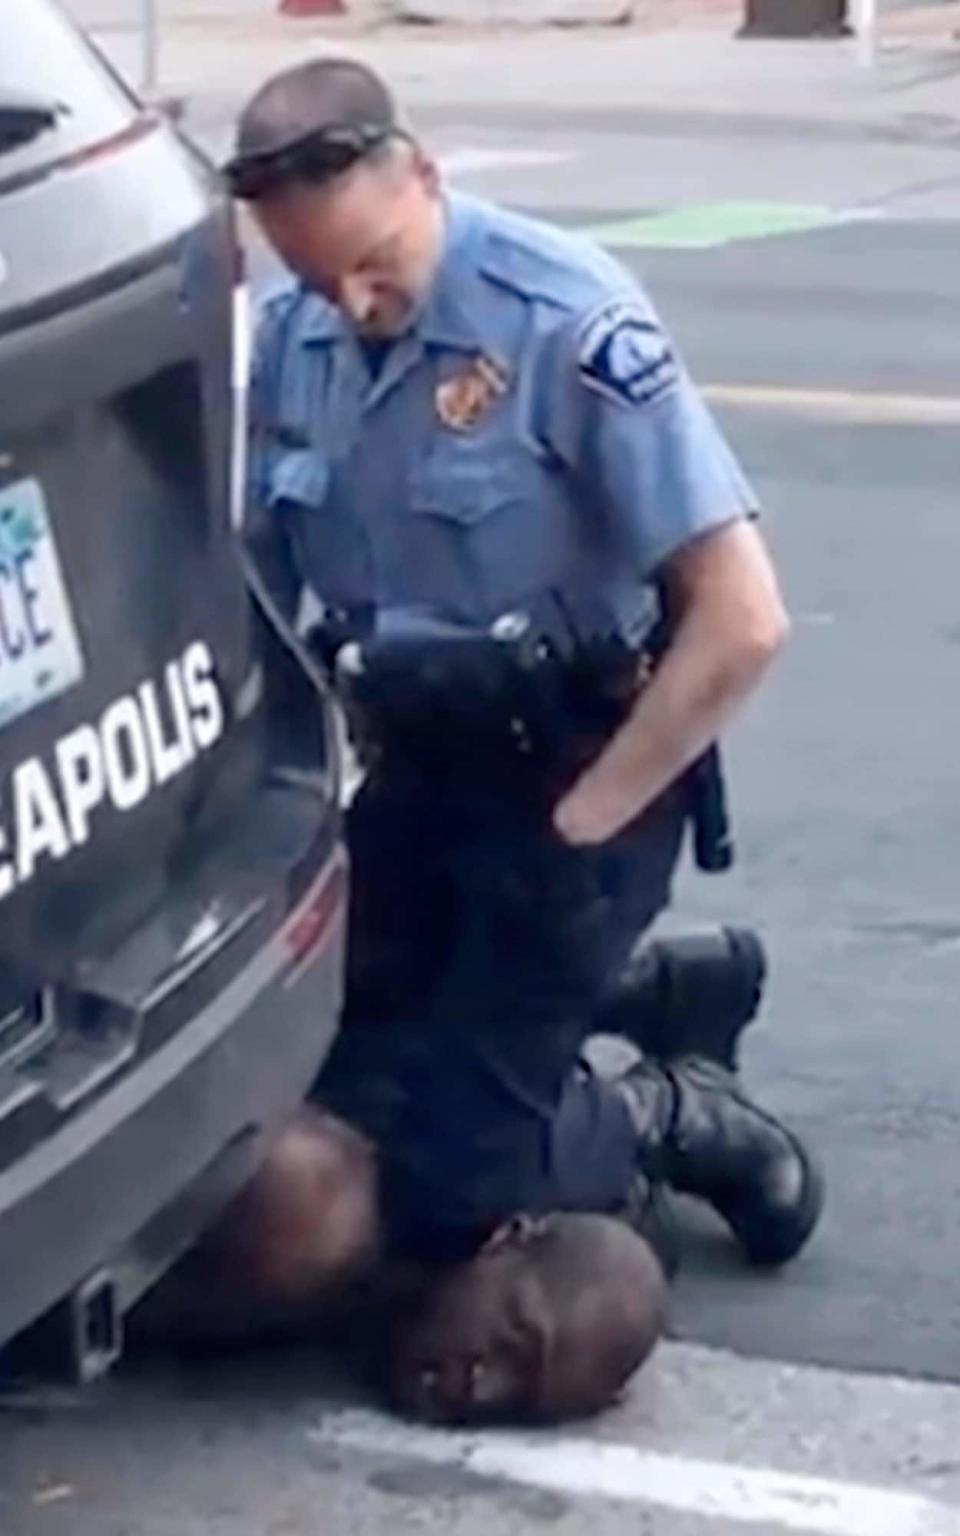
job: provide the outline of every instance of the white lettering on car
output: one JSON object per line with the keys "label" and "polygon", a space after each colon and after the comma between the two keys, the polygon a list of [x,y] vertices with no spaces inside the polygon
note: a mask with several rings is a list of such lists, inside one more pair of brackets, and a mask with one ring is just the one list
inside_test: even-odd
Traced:
{"label": "white lettering on car", "polygon": [[170,663],[166,670],[165,677],[168,695],[170,699],[177,739],[184,756],[184,767],[196,757],[197,748],[193,736],[181,669],[177,663]]}
{"label": "white lettering on car", "polygon": [[156,685],[150,681],[141,685],[138,695],[146,730],[150,754],[153,761],[157,784],[162,785],[182,772],[187,760],[180,742],[175,739],[171,741],[165,738],[165,729]]}
{"label": "white lettering on car", "polygon": [[208,750],[222,735],[225,723],[223,705],[214,674],[214,660],[209,648],[203,641],[198,641],[189,647],[183,659],[183,675],[187,701],[193,728],[193,736],[199,751]]}
{"label": "white lettering on car", "polygon": [[93,726],[84,723],[57,743],[56,752],[61,787],[69,832],[74,846],[82,846],[89,838],[91,812],[102,802],[105,792],[105,776],[99,735]]}
{"label": "white lettering on car", "polygon": [[44,854],[59,861],[70,852],[71,846],[65,823],[47,770],[40,758],[33,758],[19,765],[13,777],[13,812],[16,831],[16,880],[22,884],[33,876],[38,859]]}
{"label": "white lettering on car", "polygon": [[100,730],[109,799],[118,811],[130,811],[146,799],[151,789],[151,766],[146,733],[136,697],[126,696],[115,701],[106,711],[101,721]]}
{"label": "white lettering on car", "polygon": [[4,829],[0,826],[0,902],[14,890],[16,882],[14,870],[8,856],[9,848],[7,835]]}
{"label": "white lettering on car", "polygon": [[179,775],[202,753],[210,751],[223,736],[227,719],[212,650],[200,639],[164,668],[162,680],[146,679],[135,690],[110,702],[97,723],[83,722],[59,739],[45,757],[35,756],[16,765],[10,775],[8,792],[0,805],[0,902],[33,877],[43,860],[59,861],[91,840],[98,813],[111,806],[115,812],[129,813]]}

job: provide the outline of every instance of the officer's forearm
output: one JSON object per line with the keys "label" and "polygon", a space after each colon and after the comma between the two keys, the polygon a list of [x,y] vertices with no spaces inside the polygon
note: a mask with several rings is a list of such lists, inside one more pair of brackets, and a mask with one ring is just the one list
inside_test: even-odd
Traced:
{"label": "officer's forearm", "polygon": [[571,843],[603,842],[636,817],[718,737],[740,704],[757,684],[786,636],[787,621],[770,564],[757,535],[745,523],[709,536],[685,553],[673,574],[680,615],[674,637],[653,678],[606,749],[558,806],[555,819],[559,832]]}

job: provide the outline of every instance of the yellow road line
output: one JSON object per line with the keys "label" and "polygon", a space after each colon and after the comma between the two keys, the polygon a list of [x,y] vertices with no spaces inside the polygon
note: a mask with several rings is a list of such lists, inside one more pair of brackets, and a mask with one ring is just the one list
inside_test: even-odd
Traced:
{"label": "yellow road line", "polygon": [[899,395],[880,392],[810,389],[782,386],[741,385],[725,383],[706,384],[703,392],[713,405],[740,408],[854,424],[883,425],[960,426],[960,396]]}

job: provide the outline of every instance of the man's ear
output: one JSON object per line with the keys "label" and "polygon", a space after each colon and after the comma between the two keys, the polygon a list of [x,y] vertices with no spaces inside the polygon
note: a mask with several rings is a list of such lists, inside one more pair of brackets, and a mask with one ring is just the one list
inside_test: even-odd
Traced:
{"label": "man's ear", "polygon": [[522,1249],[542,1235],[546,1229],[548,1218],[536,1218],[524,1213],[518,1213],[495,1230],[482,1246],[480,1253],[487,1256],[509,1248]]}
{"label": "man's ear", "polygon": [[438,164],[433,158],[418,142],[414,147],[414,158],[413,163],[418,177],[429,194],[433,197],[437,197],[441,189],[441,175]]}

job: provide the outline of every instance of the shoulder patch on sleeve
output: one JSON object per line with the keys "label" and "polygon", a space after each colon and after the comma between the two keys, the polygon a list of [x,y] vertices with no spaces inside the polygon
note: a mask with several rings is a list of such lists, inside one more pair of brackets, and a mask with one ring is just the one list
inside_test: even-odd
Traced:
{"label": "shoulder patch on sleeve", "polygon": [[642,405],[657,399],[675,384],[679,370],[671,344],[659,324],[641,302],[620,299],[606,304],[588,319],[580,331],[577,363],[580,377],[587,386],[628,405]]}

